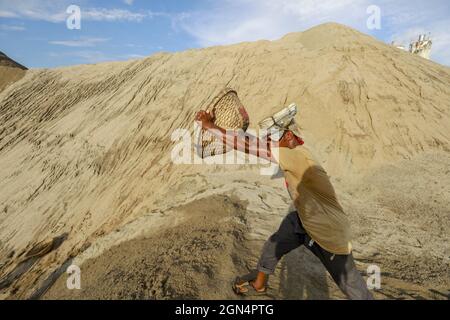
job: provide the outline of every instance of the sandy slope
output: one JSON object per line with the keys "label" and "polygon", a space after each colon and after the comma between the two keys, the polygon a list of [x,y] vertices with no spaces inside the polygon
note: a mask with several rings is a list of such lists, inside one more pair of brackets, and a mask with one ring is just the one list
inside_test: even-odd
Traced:
{"label": "sandy slope", "polygon": [[27,68],[14,61],[7,56],[2,52],[0,52],[0,92],[5,88],[11,84],[21,79],[25,74]]}
{"label": "sandy slope", "polygon": [[[450,165],[450,69],[388,46],[356,31],[337,24],[325,24],[302,33],[290,34],[277,41],[263,41],[170,54],[160,53],[142,60],[46,70],[30,70],[23,78],[0,93],[0,292],[3,297],[84,298],[172,298],[176,297],[234,298],[228,288],[233,276],[253,266],[263,242],[288,211],[289,201],[281,180],[260,175],[257,165],[174,165],[170,159],[172,132],[177,128],[192,129],[193,113],[226,85],[236,88],[250,115],[251,125],[287,103],[297,102],[301,109],[298,119],[303,128],[306,142],[323,162],[351,219],[355,236],[355,256],[362,272],[369,263],[381,266],[383,286],[376,296],[394,298],[445,298],[449,285],[449,251]],[[343,298],[315,258],[299,248],[288,255],[271,281],[270,298]],[[65,269],[71,262],[81,266],[83,290],[74,292],[65,289]]]}

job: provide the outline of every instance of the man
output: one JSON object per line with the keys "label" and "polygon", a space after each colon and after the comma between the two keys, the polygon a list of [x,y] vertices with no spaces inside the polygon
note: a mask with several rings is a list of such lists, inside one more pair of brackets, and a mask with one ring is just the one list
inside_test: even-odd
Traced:
{"label": "man", "polygon": [[364,280],[356,268],[352,254],[349,224],[345,213],[337,200],[334,189],[325,170],[320,166],[303,143],[299,130],[293,118],[288,121],[281,121],[281,126],[274,121],[271,133],[265,141],[254,137],[247,139],[233,132],[228,132],[214,124],[214,114],[200,110],[196,116],[196,121],[201,123],[202,128],[206,129],[232,148],[278,163],[284,174],[287,188],[297,210],[288,214],[283,220],[278,230],[265,243],[256,270],[244,276],[236,278],[232,289],[238,294],[246,294],[250,292],[265,293],[268,276],[274,273],[276,265],[285,254],[298,247],[304,245],[315,255],[319,258],[338,286],[349,299],[373,299]]}

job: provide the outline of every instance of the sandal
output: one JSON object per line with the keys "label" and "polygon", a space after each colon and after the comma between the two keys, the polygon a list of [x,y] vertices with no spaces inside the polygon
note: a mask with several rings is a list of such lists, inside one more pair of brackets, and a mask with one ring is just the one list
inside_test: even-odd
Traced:
{"label": "sandal", "polygon": [[[253,270],[248,274],[241,276],[236,277],[233,283],[232,288],[233,292],[238,295],[243,295],[247,296],[252,295],[262,295],[266,293],[267,291],[267,287],[265,284],[264,288],[260,289],[256,289],[252,284],[253,280],[255,280],[258,272],[257,270]],[[267,284],[267,279],[266,282]]]}

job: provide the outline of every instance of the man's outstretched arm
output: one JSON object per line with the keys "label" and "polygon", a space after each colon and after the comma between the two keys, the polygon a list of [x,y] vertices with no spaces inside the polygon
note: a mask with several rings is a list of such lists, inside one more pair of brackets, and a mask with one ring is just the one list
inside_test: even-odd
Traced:
{"label": "man's outstretched arm", "polygon": [[224,144],[239,151],[254,155],[258,157],[266,159],[273,162],[276,162],[271,153],[270,144],[268,140],[262,140],[255,136],[247,134],[244,135],[237,132],[224,129],[214,124],[214,115],[205,111],[199,111],[196,115],[195,120],[201,123],[202,128],[207,130],[218,138],[222,140]]}

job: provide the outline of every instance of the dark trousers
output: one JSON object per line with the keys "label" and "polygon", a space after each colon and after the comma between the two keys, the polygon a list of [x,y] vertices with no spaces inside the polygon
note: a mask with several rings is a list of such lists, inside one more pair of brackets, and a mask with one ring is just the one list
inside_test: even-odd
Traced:
{"label": "dark trousers", "polygon": [[328,252],[311,239],[304,229],[298,216],[297,212],[290,212],[283,220],[278,230],[265,243],[256,269],[267,274],[272,274],[275,270],[277,264],[283,256],[292,250],[304,244],[313,254],[319,258],[338,286],[349,299],[373,299],[372,294],[370,293],[364,280],[356,268],[352,254],[346,255],[339,255]]}

